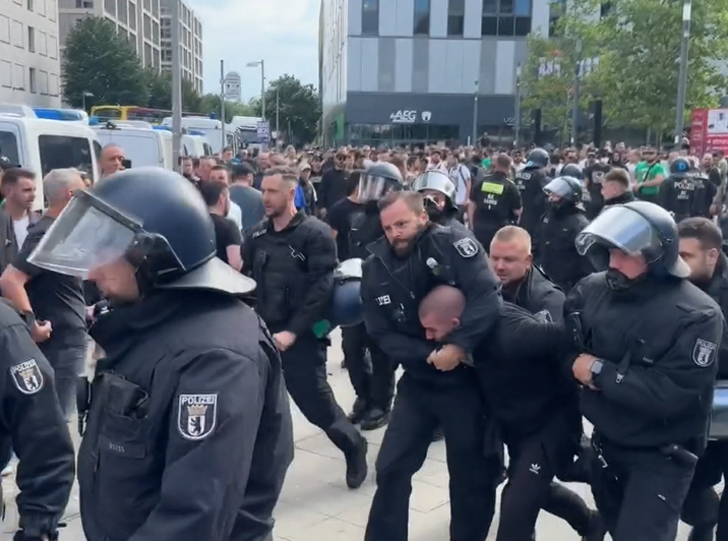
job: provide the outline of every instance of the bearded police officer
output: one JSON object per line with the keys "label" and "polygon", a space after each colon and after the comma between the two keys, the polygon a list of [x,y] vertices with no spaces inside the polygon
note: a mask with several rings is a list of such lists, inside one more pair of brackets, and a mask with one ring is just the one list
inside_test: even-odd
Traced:
{"label": "bearded police officer", "polygon": [[253,228],[243,247],[244,271],[257,281],[257,310],[273,334],[273,339],[281,355],[287,388],[291,396],[307,420],[324,431],[332,442],[342,451],[346,460],[346,483],[351,488],[358,488],[364,482],[367,473],[366,454],[367,442],[340,408],[327,381],[326,352],[329,342],[326,336],[328,329],[321,329],[315,324],[325,318],[329,307],[334,285],[334,271],[337,265],[335,242],[330,227],[318,219],[296,209],[294,202],[298,179],[297,171],[285,168],[275,168],[265,172],[261,188],[266,218]]}
{"label": "bearded police officer", "polygon": [[533,236],[537,230],[539,222],[546,209],[546,198],[543,189],[550,180],[546,173],[549,163],[549,155],[543,148],[535,148],[529,153],[528,160],[524,168],[516,173],[514,182],[521,194],[523,206],[519,224]]}
{"label": "bearded police officer", "polygon": [[[451,515],[451,540],[456,541],[482,541],[487,535],[492,515],[492,489],[500,473],[500,461],[484,456],[485,418],[480,394],[472,372],[463,364],[483,334],[497,323],[501,301],[498,284],[490,270],[482,247],[464,230],[439,226],[429,222],[421,193],[392,192],[379,201],[380,215],[385,237],[370,246],[371,255],[364,264],[361,291],[365,323],[370,334],[387,353],[402,364],[405,373],[400,379],[391,418],[377,460],[377,489],[372,504],[365,536],[366,541],[406,541],[408,537],[408,509],[412,476],[422,467],[435,427],[442,426],[449,456]],[[432,288],[443,284],[452,284],[463,292],[467,299],[460,326],[442,345],[430,341],[419,321],[419,304]]]}
{"label": "bearded police officer", "polygon": [[678,223],[684,219],[694,216],[707,216],[717,190],[713,184],[709,182],[707,178],[703,179],[699,172],[694,172],[691,163],[686,157],[678,157],[670,164],[668,177],[662,182],[659,188],[658,203],[670,213]]}
{"label": "bearded police officer", "polygon": [[88,541],[239,539],[265,539],[272,531],[272,513],[293,455],[292,424],[279,356],[264,323],[242,299],[254,289],[255,284],[215,257],[215,230],[207,209],[195,187],[177,173],[157,168],[140,168],[114,174],[87,191],[77,193],[29,257],[32,265],[94,281],[113,307],[94,322],[90,334],[108,356],[98,361],[87,404],[81,404],[80,413],[88,416],[78,460],[81,514],[85,537]]}
{"label": "bearded police officer", "polygon": [[[360,423],[361,430],[373,430],[379,428],[388,422],[394,390],[395,371],[396,367],[386,354],[369,335],[363,322],[358,325],[342,328],[342,346],[351,383],[357,396],[349,418],[355,423]],[[377,202],[384,193],[403,189],[403,178],[398,168],[388,162],[377,162],[372,164],[361,174],[357,198],[360,207],[349,216],[348,239],[348,257],[365,259],[370,255],[366,246],[384,236],[381,225]]]}
{"label": "bearded police officer", "polygon": [[[74,479],[75,464],[73,447],[66,422],[56,395],[53,372],[48,362],[31,337],[27,322],[5,302],[0,301],[0,359],[3,365],[0,374],[0,389],[2,400],[0,411],[0,438],[10,443],[20,462],[15,481],[20,492],[17,498],[20,531],[13,537],[17,541],[57,540],[57,528],[68,501]],[[0,515],[3,509],[2,490],[0,486]]]}
{"label": "bearded police officer", "polygon": [[580,253],[589,257],[598,268],[607,270],[582,279],[570,292],[565,305],[565,320],[574,337],[575,353],[568,358],[573,375],[582,384],[581,407],[583,415],[594,425],[592,442],[600,460],[594,461],[591,480],[595,501],[614,541],[674,541],[681,508],[689,487],[697,459],[705,447],[719,348],[725,324],[720,308],[709,296],[685,279],[691,271],[679,255],[677,226],[666,210],[652,203],[638,201],[605,209],[576,239]]}
{"label": "bearded police officer", "polygon": [[433,223],[450,227],[465,228],[464,224],[458,220],[459,209],[454,201],[456,190],[454,182],[446,174],[432,170],[419,175],[412,183],[412,190],[422,194],[429,219]]}

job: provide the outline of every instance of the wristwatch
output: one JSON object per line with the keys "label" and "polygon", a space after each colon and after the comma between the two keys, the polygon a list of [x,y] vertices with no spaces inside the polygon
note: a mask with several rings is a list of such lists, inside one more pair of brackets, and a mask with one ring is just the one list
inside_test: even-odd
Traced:
{"label": "wristwatch", "polygon": [[602,370],[604,365],[603,361],[596,359],[593,363],[590,370],[593,376],[599,375],[600,374]]}

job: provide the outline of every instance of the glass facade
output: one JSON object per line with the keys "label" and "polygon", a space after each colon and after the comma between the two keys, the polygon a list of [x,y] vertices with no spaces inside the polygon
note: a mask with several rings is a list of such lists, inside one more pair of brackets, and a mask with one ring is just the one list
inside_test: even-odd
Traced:
{"label": "glass facade", "polygon": [[354,145],[385,146],[392,146],[404,144],[425,143],[429,144],[440,141],[457,140],[459,136],[459,125],[410,124],[406,125],[400,124],[347,124],[347,141]]}

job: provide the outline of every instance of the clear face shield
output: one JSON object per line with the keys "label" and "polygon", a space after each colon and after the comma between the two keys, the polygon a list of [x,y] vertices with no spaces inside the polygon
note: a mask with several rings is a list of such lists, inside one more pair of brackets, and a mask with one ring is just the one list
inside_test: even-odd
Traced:
{"label": "clear face shield", "polygon": [[85,192],[77,192],[44,236],[29,258],[29,262],[38,267],[62,274],[87,279],[93,271],[114,262],[125,256],[134,246],[137,235],[142,229],[140,224],[101,203]]}
{"label": "clear face shield", "polygon": [[648,264],[656,261],[664,254],[664,248],[660,239],[651,224],[640,214],[628,208],[622,207],[608,207],[576,237],[576,248],[580,255],[589,257],[592,262],[598,270],[606,270],[609,265],[609,249],[618,249],[628,255],[640,255],[644,256]]}
{"label": "clear face shield", "polygon": [[380,199],[388,192],[397,189],[402,189],[398,182],[391,178],[373,175],[362,174],[360,178],[359,187],[358,198],[361,203],[366,203],[372,201],[376,201]]}

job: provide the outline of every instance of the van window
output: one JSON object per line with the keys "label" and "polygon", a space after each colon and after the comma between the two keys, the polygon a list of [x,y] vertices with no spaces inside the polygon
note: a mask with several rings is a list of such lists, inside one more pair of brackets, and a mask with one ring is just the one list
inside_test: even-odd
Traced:
{"label": "van window", "polygon": [[215,153],[212,150],[211,146],[208,143],[204,142],[203,141],[204,155],[207,156],[211,156]]}
{"label": "van window", "polygon": [[15,134],[10,132],[0,131],[0,156],[6,156],[12,165],[21,165],[19,154],[18,142]]}
{"label": "van window", "polygon": [[160,151],[156,133],[150,131],[140,136],[136,133],[118,131],[114,132],[99,134],[99,138],[106,144],[112,143],[121,147],[124,151],[125,157],[131,161],[133,167],[160,167]]}
{"label": "van window", "polygon": [[39,135],[38,141],[42,173],[43,176],[47,175],[52,169],[67,168],[76,168],[89,174],[93,175],[93,167],[91,143],[88,138],[59,135]]}

